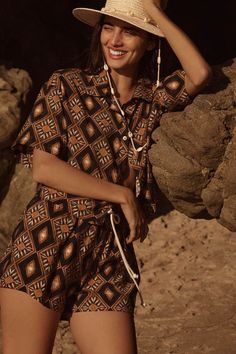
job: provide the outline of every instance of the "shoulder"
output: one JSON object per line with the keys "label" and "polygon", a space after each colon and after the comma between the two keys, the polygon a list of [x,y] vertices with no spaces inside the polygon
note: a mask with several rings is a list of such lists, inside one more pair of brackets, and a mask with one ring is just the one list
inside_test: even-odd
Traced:
{"label": "shoulder", "polygon": [[176,89],[176,88],[184,85],[185,79],[185,71],[181,69],[178,69],[176,70],[170,74],[162,78],[158,86],[156,82],[152,83],[153,84],[152,89],[153,91],[157,91],[162,89],[164,87],[171,89]]}
{"label": "shoulder", "polygon": [[164,110],[177,110],[182,109],[192,101],[192,99],[188,93],[185,86],[185,71],[181,69],[177,69],[172,73],[164,78],[160,83],[158,87],[155,84],[153,87],[154,97],[154,101],[158,103],[166,109]]}

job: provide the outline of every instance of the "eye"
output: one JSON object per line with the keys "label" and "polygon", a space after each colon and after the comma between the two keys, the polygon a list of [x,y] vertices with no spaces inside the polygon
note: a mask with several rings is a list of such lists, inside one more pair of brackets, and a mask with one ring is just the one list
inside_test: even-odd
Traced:
{"label": "eye", "polygon": [[108,31],[112,31],[113,28],[114,27],[108,24],[104,24],[102,28],[103,30]]}
{"label": "eye", "polygon": [[137,34],[135,30],[129,29],[127,29],[126,28],[125,33],[132,35],[130,36],[136,36],[136,34]]}
{"label": "eye", "polygon": [[138,31],[137,31],[134,29],[125,29],[124,32],[129,35],[132,36],[137,36],[138,35]]}

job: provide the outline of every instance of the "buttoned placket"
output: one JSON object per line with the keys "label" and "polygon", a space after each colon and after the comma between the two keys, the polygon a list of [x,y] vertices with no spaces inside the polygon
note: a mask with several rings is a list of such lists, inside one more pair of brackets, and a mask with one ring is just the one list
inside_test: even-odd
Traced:
{"label": "buttoned placket", "polygon": [[[104,94],[100,95],[101,91],[100,89],[98,95],[103,102],[108,112],[112,111],[116,113],[115,114],[120,116],[119,123],[117,127],[117,131],[120,136],[120,141],[123,147],[127,152],[127,160],[129,167],[134,170],[139,184],[140,191],[142,187],[142,182],[144,175],[145,164],[147,153],[147,145],[143,150],[139,152],[135,152],[128,136],[128,127],[133,134],[138,123],[139,119],[137,119],[136,124],[131,124],[133,119],[139,117],[135,117],[136,110],[139,106],[141,100],[144,102],[150,102],[152,98],[152,90],[145,84],[143,80],[139,82],[134,92],[132,99],[126,103],[122,105],[122,109],[125,113],[127,118],[131,118],[125,122],[117,105],[110,91],[110,89],[106,90],[106,83],[109,88],[108,82],[106,82],[107,78],[104,79],[104,72],[100,73],[102,80],[99,84],[103,87],[102,92]],[[130,163],[130,157],[132,151],[140,156],[139,160],[142,161],[142,167],[134,165]]]}
{"label": "buttoned placket", "polygon": [[132,168],[135,172],[135,187],[136,197],[138,197],[141,191],[142,187],[142,182],[144,172],[143,170],[144,166],[141,167],[137,165],[133,166],[130,162],[130,152],[138,157],[139,157],[140,161],[144,159],[145,161],[145,157],[147,153],[147,146],[145,146],[143,150],[139,152],[138,152],[134,150],[130,140],[128,137],[128,126],[130,131],[134,132],[135,128],[138,123],[138,119],[136,123],[132,120],[137,112],[137,110],[139,107],[137,99],[136,98],[136,102],[132,102],[130,101],[122,105],[122,110],[123,109],[125,113],[127,118],[128,118],[126,122],[123,122],[123,126],[125,126],[127,135],[124,135],[123,135],[122,139],[126,144],[128,151],[128,162],[129,168]]}

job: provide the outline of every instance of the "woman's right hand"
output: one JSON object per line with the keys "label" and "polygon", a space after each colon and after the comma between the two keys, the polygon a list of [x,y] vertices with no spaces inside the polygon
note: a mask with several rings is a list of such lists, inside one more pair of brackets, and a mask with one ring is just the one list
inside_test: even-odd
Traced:
{"label": "woman's right hand", "polygon": [[146,237],[148,232],[148,226],[145,220],[141,209],[136,198],[131,190],[128,190],[128,192],[126,196],[126,200],[125,202],[120,204],[122,210],[127,221],[129,226],[130,232],[129,236],[126,239],[127,244],[129,244],[136,240],[140,238],[141,243]]}
{"label": "woman's right hand", "polygon": [[145,10],[149,13],[150,9],[152,9],[152,6],[155,6],[157,8],[162,9],[166,7],[167,0],[143,0],[143,5]]}

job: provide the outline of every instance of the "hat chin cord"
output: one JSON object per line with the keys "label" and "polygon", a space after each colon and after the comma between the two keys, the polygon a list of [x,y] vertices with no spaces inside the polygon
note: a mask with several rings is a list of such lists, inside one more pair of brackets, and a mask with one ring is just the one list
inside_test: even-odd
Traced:
{"label": "hat chin cord", "polygon": [[158,48],[157,63],[157,80],[156,84],[157,88],[159,87],[160,83],[160,74],[161,58],[161,38],[159,38],[158,44]]}
{"label": "hat chin cord", "polygon": [[[112,83],[109,71],[109,68],[105,60],[105,58],[103,58],[104,60],[104,69],[106,72],[111,92],[116,103],[124,120],[126,120],[125,118],[125,114],[121,107],[121,106],[116,96],[115,95],[115,91],[113,86]],[[156,87],[158,88],[160,84],[160,77],[161,57],[161,37],[159,37],[158,44],[157,64],[157,76]],[[131,140],[132,145],[135,151],[138,152],[142,151],[142,150],[146,144],[144,146],[137,149],[136,149],[132,138],[133,134],[128,130],[128,135]]]}

